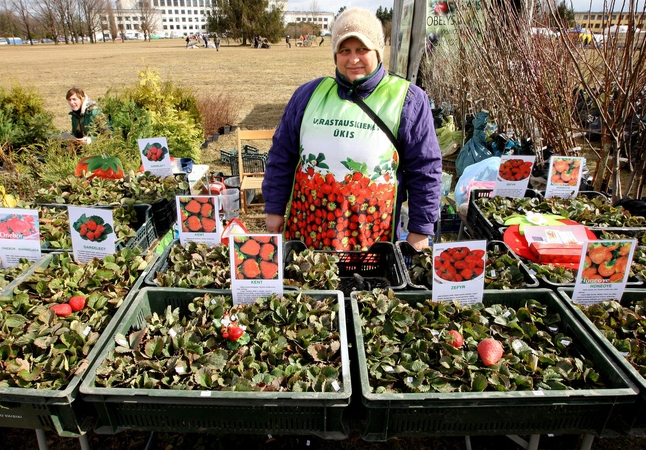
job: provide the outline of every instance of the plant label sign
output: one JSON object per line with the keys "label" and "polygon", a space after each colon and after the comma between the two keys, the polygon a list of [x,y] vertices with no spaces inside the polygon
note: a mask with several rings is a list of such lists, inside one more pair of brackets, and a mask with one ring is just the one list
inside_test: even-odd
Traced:
{"label": "plant label sign", "polygon": [[18,264],[21,258],[24,258],[31,261],[37,261],[41,256],[38,210],[4,208],[0,208],[0,250],[1,266],[4,268],[12,267]]}
{"label": "plant label sign", "polygon": [[165,137],[154,137],[156,138],[138,139],[138,144],[144,170],[156,176],[164,178],[173,175],[172,165],[166,139]]}
{"label": "plant label sign", "polygon": [[556,197],[567,198],[575,198],[578,194],[581,178],[581,170],[585,162],[585,158],[579,157],[552,156],[550,160],[550,164],[545,195],[546,198]]}
{"label": "plant label sign", "polygon": [[483,297],[486,250],[486,240],[475,241],[453,242],[441,244],[434,244],[433,249],[433,277],[432,298],[433,302],[446,301],[458,301],[463,305],[481,302]]}
{"label": "plant label sign", "polygon": [[233,304],[250,304],[260,297],[266,297],[272,294],[283,295],[282,234],[231,234],[229,238],[230,242],[231,279]]}
{"label": "plant label sign", "polygon": [[183,247],[187,242],[194,242],[206,244],[208,246],[215,246],[221,243],[222,224],[219,220],[219,200],[217,196],[177,196],[176,199],[179,222],[178,227],[180,243]]}
{"label": "plant label sign", "polygon": [[504,155],[499,158],[501,158],[501,162],[500,166],[493,190],[492,196],[508,197],[515,198],[524,198],[531,173],[535,160],[535,156],[508,155]]}
{"label": "plant label sign", "polygon": [[574,290],[572,297],[573,302],[588,305],[612,299],[621,299],[628,279],[637,240],[601,240],[599,241],[588,241],[584,244]]}
{"label": "plant label sign", "polygon": [[70,224],[70,229],[74,259],[78,262],[85,263],[95,258],[102,259],[106,256],[114,254],[116,250],[113,213],[112,209],[94,208],[68,206],[68,213]]}

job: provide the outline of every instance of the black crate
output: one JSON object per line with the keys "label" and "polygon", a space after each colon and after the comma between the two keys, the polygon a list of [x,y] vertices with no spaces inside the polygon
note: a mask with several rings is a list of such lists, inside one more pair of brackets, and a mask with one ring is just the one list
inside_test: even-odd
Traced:
{"label": "black crate", "polygon": [[[474,234],[474,238],[478,239],[495,240],[502,240],[502,236],[499,229],[505,225],[487,218],[476,204],[475,199],[483,197],[490,197],[494,189],[472,189],[470,192],[470,198],[467,213],[467,222],[469,231]],[[535,190],[527,189],[525,193],[525,197],[530,198],[542,198],[542,194]]]}
{"label": "black crate", "polygon": [[458,213],[448,213],[442,212],[440,218],[439,222],[441,233],[459,233],[462,221]]}
{"label": "black crate", "polygon": [[[256,173],[265,172],[267,156],[266,152],[261,154],[243,154],[242,157],[243,165],[243,169],[245,173]],[[239,175],[239,162],[237,157],[230,161],[231,175],[235,176]]]}
{"label": "black crate", "polygon": [[[395,290],[401,290],[406,288],[406,281],[405,270],[393,243],[389,242],[377,242],[366,251],[320,251],[337,257],[340,281],[337,289],[343,291],[345,296],[349,297],[351,292],[361,287],[361,281],[371,288],[389,288]],[[306,245],[302,241],[292,240],[284,243],[283,257],[286,265],[291,263],[291,251],[299,253],[307,249]],[[355,277],[356,273],[360,278]]]}
{"label": "black crate", "polygon": [[[396,249],[404,266],[404,272],[406,279],[408,289],[417,290],[431,290],[428,286],[413,283],[409,271],[412,265],[412,258],[422,252],[417,251],[411,244],[406,241],[398,241],[396,244]],[[504,250],[506,250],[511,257],[518,261],[519,268],[523,275],[525,280],[524,289],[535,288],[539,287],[539,282],[537,278],[530,273],[529,269],[504,241],[489,241],[487,244],[487,251],[495,247],[493,246],[499,246]]]}

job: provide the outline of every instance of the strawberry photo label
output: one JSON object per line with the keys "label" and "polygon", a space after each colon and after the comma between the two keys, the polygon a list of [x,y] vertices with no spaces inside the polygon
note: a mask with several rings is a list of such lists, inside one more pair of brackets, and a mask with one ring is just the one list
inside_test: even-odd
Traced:
{"label": "strawberry photo label", "polygon": [[585,164],[585,158],[579,157],[551,156],[550,160],[550,164],[545,195],[546,198],[556,197],[567,198],[575,198],[578,194],[581,178],[582,169]]}
{"label": "strawberry photo label", "polygon": [[476,241],[453,242],[433,245],[433,277],[432,298],[433,302],[446,301],[458,301],[463,305],[481,302],[483,297],[486,254],[486,240]]}
{"label": "strawberry photo label", "polygon": [[222,226],[219,217],[219,200],[217,196],[177,196],[176,199],[178,215],[178,227],[180,243],[183,247],[188,242],[194,242],[201,243],[211,246],[215,246],[221,243]]}
{"label": "strawberry photo label", "polygon": [[85,263],[95,258],[102,259],[108,255],[114,254],[116,250],[113,213],[111,209],[68,206],[68,213],[70,224],[70,231],[72,238],[72,244],[74,259],[78,262]]}
{"label": "strawberry photo label", "polygon": [[576,303],[587,305],[613,299],[621,299],[630,273],[630,269],[636,244],[636,240],[600,240],[598,241],[586,241],[583,246],[577,277],[572,299]]}
{"label": "strawberry photo label", "polygon": [[168,148],[166,137],[156,137],[154,138],[138,139],[138,143],[144,171],[149,172],[154,175],[164,178],[173,175],[172,165]]}
{"label": "strawberry photo label", "polygon": [[22,257],[31,261],[38,260],[41,256],[39,225],[39,214],[37,210],[6,208],[0,208],[0,252],[1,264],[3,268],[11,267],[17,265]]}
{"label": "strawberry photo label", "polygon": [[498,174],[494,186],[492,196],[496,196],[516,198],[523,198],[525,194],[533,167],[535,162],[535,156],[515,155],[504,155],[500,157],[501,162]]}
{"label": "strawberry photo label", "polygon": [[233,234],[229,236],[232,295],[234,304],[250,304],[260,297],[266,297],[272,294],[283,295],[283,273],[282,234]]}

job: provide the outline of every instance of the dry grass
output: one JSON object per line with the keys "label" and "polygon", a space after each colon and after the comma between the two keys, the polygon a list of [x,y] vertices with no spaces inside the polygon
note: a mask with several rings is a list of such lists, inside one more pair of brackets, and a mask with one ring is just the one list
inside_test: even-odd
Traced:
{"label": "dry grass", "polygon": [[286,103],[297,86],[316,77],[335,74],[330,46],[288,49],[281,45],[275,45],[268,49],[255,49],[237,46],[223,46],[218,53],[213,49],[186,49],[183,39],[146,42],[128,41],[121,43],[105,43],[77,45],[0,46],[0,58],[3,62],[0,72],[0,85],[7,86],[16,83],[35,86],[45,99],[45,107],[55,114],[55,125],[63,130],[69,127],[68,109],[64,95],[71,86],[82,87],[91,98],[102,97],[110,88],[116,89],[137,82],[137,72],[147,66],[159,68],[162,78],[194,88],[196,94],[222,91],[230,93],[241,100],[239,125],[249,129],[276,127]]}
{"label": "dry grass", "polygon": [[[193,89],[196,95],[225,93],[239,101],[237,126],[248,129],[276,128],[285,106],[295,89],[303,83],[318,77],[334,74],[334,64],[328,41],[322,46],[288,49],[283,45],[274,45],[269,49],[254,49],[238,46],[221,46],[219,53],[214,49],[186,49],[182,39],[146,42],[128,41],[121,43],[107,43],[70,45],[0,46],[0,59],[3,63],[0,69],[0,85],[7,86],[18,83],[24,86],[34,86],[45,99],[45,108],[55,114],[54,124],[61,130],[68,130],[70,123],[65,94],[71,86],[81,87],[93,100],[103,96],[110,90],[118,90],[137,81],[139,71],[147,67],[158,68],[162,78]],[[234,135],[229,135],[212,144],[203,151],[203,162],[217,165],[220,149],[232,149],[236,147]],[[389,47],[384,60],[388,61]]]}

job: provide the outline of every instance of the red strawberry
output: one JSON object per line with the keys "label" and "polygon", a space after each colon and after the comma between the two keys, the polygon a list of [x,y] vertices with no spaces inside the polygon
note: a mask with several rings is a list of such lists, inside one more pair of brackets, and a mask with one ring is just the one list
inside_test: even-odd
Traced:
{"label": "red strawberry", "polygon": [[457,348],[458,348],[462,347],[463,343],[463,337],[458,330],[450,330],[448,333],[447,339],[447,343]]}
{"label": "red strawberry", "polygon": [[478,343],[477,351],[484,365],[488,367],[495,364],[502,358],[504,351],[501,343],[493,338],[487,338]]}
{"label": "red strawberry", "polygon": [[259,265],[261,273],[263,279],[273,279],[277,276],[278,270],[278,266],[276,263],[262,260]]}
{"label": "red strawberry", "polygon": [[262,245],[260,248],[260,256],[262,260],[268,261],[272,261],[274,255],[275,247],[272,243],[267,243]]}
{"label": "red strawberry", "polygon": [[201,205],[196,200],[192,199],[185,207],[186,211],[187,211],[193,214],[199,214],[201,210]]}
{"label": "red strawberry", "polygon": [[216,221],[208,217],[203,217],[201,220],[202,226],[204,231],[208,233],[215,231],[216,227]]}
{"label": "red strawberry", "polygon": [[259,243],[255,240],[250,238],[240,247],[240,250],[243,254],[251,256],[256,256],[258,255],[260,251],[260,247]]}
{"label": "red strawberry", "polygon": [[66,317],[72,314],[72,309],[69,304],[65,303],[66,304],[56,304],[51,306],[50,309],[54,311],[57,316]]}
{"label": "red strawberry", "polygon": [[70,298],[68,302],[72,310],[72,311],[76,312],[79,311],[84,308],[86,301],[86,300],[85,296],[79,295],[80,296],[75,296]]}
{"label": "red strawberry", "polygon": [[233,324],[228,327],[228,339],[235,342],[236,341],[244,334],[244,330],[238,326]]}
{"label": "red strawberry", "polygon": [[260,274],[260,269],[257,262],[252,259],[246,259],[241,266],[240,273],[247,279],[253,279],[257,278]]}

